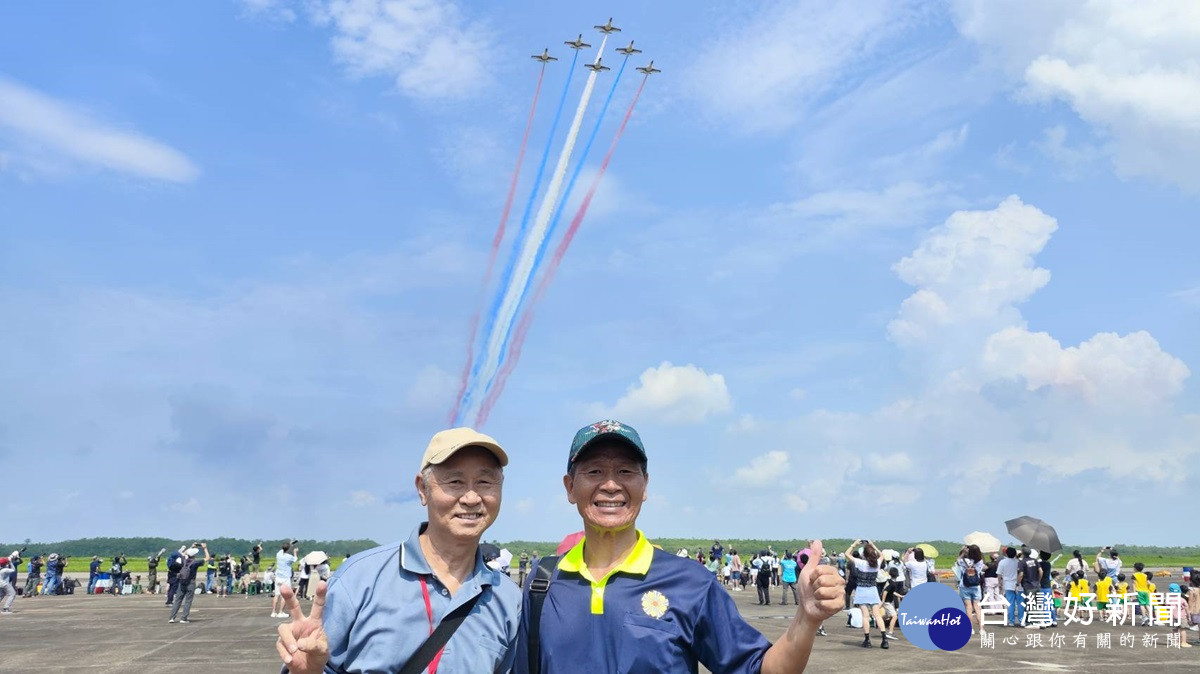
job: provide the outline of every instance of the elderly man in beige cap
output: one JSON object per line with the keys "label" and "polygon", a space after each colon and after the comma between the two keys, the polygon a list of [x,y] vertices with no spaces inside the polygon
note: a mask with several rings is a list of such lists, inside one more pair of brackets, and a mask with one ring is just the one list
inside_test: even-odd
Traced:
{"label": "elderly man in beige cap", "polygon": [[509,672],[520,623],[521,590],[507,577],[483,564],[478,541],[499,514],[506,453],[495,440],[470,428],[456,428],[435,433],[425,452],[414,484],[429,519],[416,527],[407,540],[356,554],[339,568],[328,584],[319,582],[311,612],[305,617],[290,587],[282,590],[292,621],[280,626],[277,647],[286,671],[296,674],[313,674],[324,671],[382,671]]}

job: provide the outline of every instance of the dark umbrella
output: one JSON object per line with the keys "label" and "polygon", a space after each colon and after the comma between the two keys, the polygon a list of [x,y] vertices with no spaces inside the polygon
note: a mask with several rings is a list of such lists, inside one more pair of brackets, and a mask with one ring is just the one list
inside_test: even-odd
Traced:
{"label": "dark umbrella", "polygon": [[499,557],[500,553],[499,547],[493,544],[487,543],[481,543],[479,546],[480,551],[485,562],[489,562]]}
{"label": "dark umbrella", "polygon": [[1037,518],[1029,516],[1022,516],[1005,522],[1009,533],[1018,540],[1036,550],[1053,553],[1062,549],[1058,534],[1052,526]]}

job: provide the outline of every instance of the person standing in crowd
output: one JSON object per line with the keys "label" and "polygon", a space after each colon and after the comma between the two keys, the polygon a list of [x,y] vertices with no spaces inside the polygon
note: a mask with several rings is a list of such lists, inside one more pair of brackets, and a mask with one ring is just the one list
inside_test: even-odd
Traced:
{"label": "person standing in crowd", "polygon": [[41,580],[42,559],[40,555],[34,555],[28,564],[26,582],[22,593],[24,597],[30,597],[35,596],[40,578]]}
{"label": "person standing in crowd", "polygon": [[782,598],[781,605],[788,605],[787,597],[790,590],[795,605],[799,603],[797,591],[797,584],[798,580],[797,569],[798,565],[793,555],[787,554],[779,561],[780,571],[780,577],[782,585]]}
{"label": "person standing in crowd", "polygon": [[7,557],[0,558],[0,612],[5,614],[12,613],[11,608],[16,596],[15,581],[17,569],[21,561],[20,552],[15,550]]}
{"label": "person standing in crowd", "polygon": [[[1051,621],[1049,627],[1057,627],[1057,611],[1054,607],[1053,598],[1052,581],[1051,554],[1047,551],[1042,551],[1038,556],[1039,590],[1045,606],[1049,607]],[[1038,626],[1043,628],[1047,625],[1040,625]]]}
{"label": "person standing in crowd", "polygon": [[1009,545],[1005,550],[1005,557],[998,562],[997,571],[1005,598],[1008,603],[1006,621],[1006,626],[1013,627],[1018,626],[1017,613],[1021,600],[1018,583],[1018,577],[1021,563],[1017,560],[1017,549]]}
{"label": "person standing in crowd", "polygon": [[[179,624],[188,624],[192,602],[197,588],[197,578],[200,571],[211,559],[206,543],[200,542],[186,549],[183,554],[183,562],[178,574],[176,591],[169,618],[168,623],[175,623],[177,615],[182,607],[182,615],[179,620]],[[199,560],[196,556],[202,550],[204,554],[204,560]]]}
{"label": "person standing in crowd", "polygon": [[122,551],[121,553],[114,557],[110,570],[111,586],[110,591],[115,595],[122,595],[124,586],[126,574],[123,572],[128,561]]}
{"label": "person standing in crowd", "polygon": [[898,609],[901,601],[905,595],[905,586],[900,577],[900,572],[898,568],[892,567],[888,569],[889,579],[885,584],[881,599],[882,611],[887,628],[887,635],[889,639],[895,639],[895,629],[898,622]]}
{"label": "person standing in crowd", "polygon": [[299,584],[297,589],[297,593],[300,598],[306,600],[311,599],[308,595],[309,584],[311,573],[311,565],[307,563],[301,562],[299,573]]}
{"label": "person standing in crowd", "polygon": [[233,567],[233,563],[229,554],[225,554],[218,562],[218,578],[217,585],[219,597],[227,597],[230,593],[232,589]]}
{"label": "person standing in crowd", "polygon": [[724,549],[722,545],[719,540],[715,540],[713,545],[710,550],[711,555],[719,558],[723,560],[724,553]]}
{"label": "person standing in crowd", "polygon": [[151,594],[158,594],[157,570],[162,554],[167,550],[163,547],[158,553],[147,557],[148,575],[147,592]]}
{"label": "person standing in crowd", "polygon": [[1094,569],[1097,573],[1101,570],[1106,571],[1107,576],[1111,578],[1116,578],[1121,572],[1123,565],[1119,555],[1118,551],[1110,547],[1106,546],[1097,552],[1096,558],[1094,564]]}
{"label": "person standing in crowd", "polygon": [[[541,616],[531,617],[531,590],[525,593],[515,673],[529,672],[533,661],[538,671],[550,674],[579,671],[582,662],[589,671],[696,672],[700,664],[713,672],[799,673],[805,669],[819,624],[839,610],[842,583],[831,568],[808,566],[799,582],[800,603],[788,627],[773,645],[742,618],[729,593],[707,572],[651,545],[635,523],[647,496],[648,475],[646,451],[637,432],[621,422],[606,420],[579,429],[570,446],[563,483],[568,501],[577,506],[586,536],[560,558],[541,605]],[[813,542],[814,554],[819,554],[823,545]],[[676,626],[669,633],[662,630],[667,623]]]}
{"label": "person standing in crowd", "polygon": [[[94,556],[89,565],[89,581],[87,587],[87,594],[90,595],[94,593],[95,586],[99,575],[102,562],[99,556]],[[49,566],[47,569],[47,574],[49,577]]]}
{"label": "person standing in crowd", "polygon": [[738,591],[744,590],[745,584],[742,580],[744,569],[742,561],[736,549],[730,549],[731,584],[733,590]]}
{"label": "person standing in crowd", "polygon": [[869,540],[856,539],[845,552],[848,557],[852,556],[858,546],[862,545],[862,558],[855,560],[852,572],[855,586],[852,602],[861,612],[864,640],[861,645],[865,648],[870,648],[870,625],[872,616],[881,634],[881,648],[889,649],[889,637],[884,624],[880,596],[876,581],[880,566],[880,550]]}
{"label": "person standing in crowd", "polygon": [[1033,600],[1034,596],[1040,592],[1040,573],[1039,564],[1035,554],[1027,546],[1022,546],[1020,552],[1019,582],[1022,594],[1020,606],[1018,612],[1018,623],[1026,627],[1032,627],[1026,621],[1027,604]]}
{"label": "person standing in crowd", "polygon": [[518,561],[518,566],[519,576],[518,585],[522,587],[529,568],[529,556],[528,551],[522,551],[519,556]]}
{"label": "person standing in crowd", "polygon": [[318,582],[310,615],[304,616],[290,587],[281,590],[294,621],[280,625],[277,650],[290,674],[315,674],[325,671],[396,671],[402,668],[446,615],[464,609],[469,612],[432,668],[448,673],[507,672],[511,669],[521,610],[521,589],[485,564],[478,546],[482,536],[500,513],[506,453],[495,440],[470,428],[456,428],[436,433],[427,447],[415,479],[416,492],[427,513],[427,521],[418,524],[405,542],[378,547],[358,554],[341,565],[328,585]]}
{"label": "person standing in crowd", "polygon": [[923,549],[916,547],[912,547],[907,549],[904,555],[904,562],[909,589],[914,588],[927,582],[932,572],[926,559]]}
{"label": "person standing in crowd", "polygon": [[275,589],[272,604],[272,618],[288,618],[288,613],[284,611],[285,603],[281,590],[285,585],[290,589],[292,584],[293,568],[299,553],[298,547],[293,550],[292,546],[296,541],[282,543],[281,549],[276,556],[274,585]]}
{"label": "person standing in crowd", "polygon": [[[1068,561],[1065,568],[1065,571],[1068,576],[1073,578],[1078,571],[1082,571],[1086,569],[1086,564],[1083,558],[1080,550],[1076,549],[1072,553],[1072,557]],[[1097,561],[1097,567],[1099,566],[1099,562]]]}
{"label": "person standing in crowd", "polygon": [[261,541],[253,547],[250,553],[251,557],[251,570],[258,573],[261,569],[261,556],[264,548]]}
{"label": "person standing in crowd", "polygon": [[978,545],[962,546],[954,570],[959,582],[958,586],[960,597],[963,601],[967,618],[972,621],[972,635],[983,627],[980,603],[982,597],[983,575],[985,566],[982,560],[982,553]]}
{"label": "person standing in crowd", "polygon": [[58,553],[51,553],[47,559],[45,578],[41,595],[56,595],[60,581],[60,577],[58,573],[58,565],[59,557]]}
{"label": "person standing in crowd", "polygon": [[204,569],[205,569],[204,593],[213,593],[215,589],[216,575],[218,567],[216,556],[211,556],[206,558]]}
{"label": "person standing in crowd", "polygon": [[167,561],[168,577],[168,586],[165,605],[171,606],[178,589],[179,582],[178,577],[180,571],[185,561],[184,554],[186,547],[185,545],[178,550],[172,552]]}
{"label": "person standing in crowd", "polygon": [[759,561],[760,562],[757,570],[756,585],[759,597],[759,603],[762,605],[770,605],[770,594],[771,570],[769,559],[769,555],[764,552],[760,552]]}

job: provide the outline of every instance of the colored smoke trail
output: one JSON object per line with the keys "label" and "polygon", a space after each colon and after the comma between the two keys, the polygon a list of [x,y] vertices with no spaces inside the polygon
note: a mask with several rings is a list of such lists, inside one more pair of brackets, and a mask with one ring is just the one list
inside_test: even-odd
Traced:
{"label": "colored smoke trail", "polygon": [[476,419],[476,426],[480,427],[485,424],[492,408],[504,388],[508,377],[518,362],[525,339],[532,321],[533,312],[552,280],[573,239],[577,233],[624,131],[649,77],[648,73],[643,79],[631,102],[607,152],[580,206],[542,274],[531,302],[522,316],[514,333],[510,353],[496,378],[494,386],[488,393]]}
{"label": "colored smoke trail", "polygon": [[[501,280],[496,292],[495,298],[486,316],[484,332],[485,338],[492,333],[504,291],[510,285],[516,258],[527,235],[530,216],[553,144],[555,133],[563,111],[579,55],[579,50],[574,50],[574,56],[556,109],[533,183],[533,188],[527,201],[517,233],[514,238],[512,254],[501,273]],[[470,372],[467,381],[456,402],[452,424],[459,427],[463,424],[471,402],[473,389],[477,386],[480,362],[475,360],[469,367]],[[475,346],[473,338],[467,347],[473,351]]]}
{"label": "colored smoke trail", "polygon": [[[520,145],[517,159],[512,175],[509,188],[496,233],[492,242],[488,264],[482,289],[486,289],[489,285],[500,247],[505,235],[507,222],[513,201],[536,109],[545,72],[545,63],[541,67],[522,140]],[[478,324],[482,310],[482,301],[471,319],[467,347],[467,357],[462,373],[454,409],[451,410],[449,421],[452,426],[457,424],[460,411],[459,407],[468,384],[469,376],[473,363],[474,344],[476,340]]]}
{"label": "colored smoke trail", "polygon": [[[557,203],[546,234],[540,242],[534,256],[533,269],[538,271],[542,265],[551,239],[560,222],[562,214],[565,209],[603,122],[629,58],[625,57],[616,75],[574,169],[561,198]],[[502,369],[510,354],[510,346],[512,335],[511,331],[504,339],[499,351],[500,357],[499,368]],[[532,281],[524,287],[517,301],[516,313],[520,313],[522,307],[526,305]],[[495,379],[485,382],[487,386],[484,391],[485,398],[494,384]]]}
{"label": "colored smoke trail", "polygon": [[[584,114],[593,91],[598,71],[593,70],[589,76],[545,195],[539,208],[533,226],[525,240],[510,283],[501,285],[504,294],[492,328],[487,336],[483,358],[478,374],[474,379],[474,389],[486,394],[492,387],[492,380],[499,368],[503,345],[509,341],[520,300],[531,282],[537,250],[547,233],[550,217],[561,191],[570,157],[576,143]],[[595,63],[600,63],[608,38],[606,34],[598,48]],[[464,411],[470,408],[464,404]]]}

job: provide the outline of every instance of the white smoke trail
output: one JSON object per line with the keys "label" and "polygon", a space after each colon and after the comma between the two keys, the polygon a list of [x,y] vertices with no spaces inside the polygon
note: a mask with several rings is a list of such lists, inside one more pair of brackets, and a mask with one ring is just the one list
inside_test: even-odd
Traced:
{"label": "white smoke trail", "polygon": [[[503,347],[512,328],[521,299],[529,286],[537,251],[547,235],[548,225],[562,188],[567,168],[598,73],[593,70],[589,75],[550,182],[535,218],[534,223],[524,243],[509,286],[505,290],[492,331],[488,336],[483,361],[476,382],[477,394],[484,394],[491,386],[499,367]],[[594,64],[599,64],[605,48],[608,35],[606,33],[599,47]],[[484,395],[472,395],[473,400],[482,400]]]}

